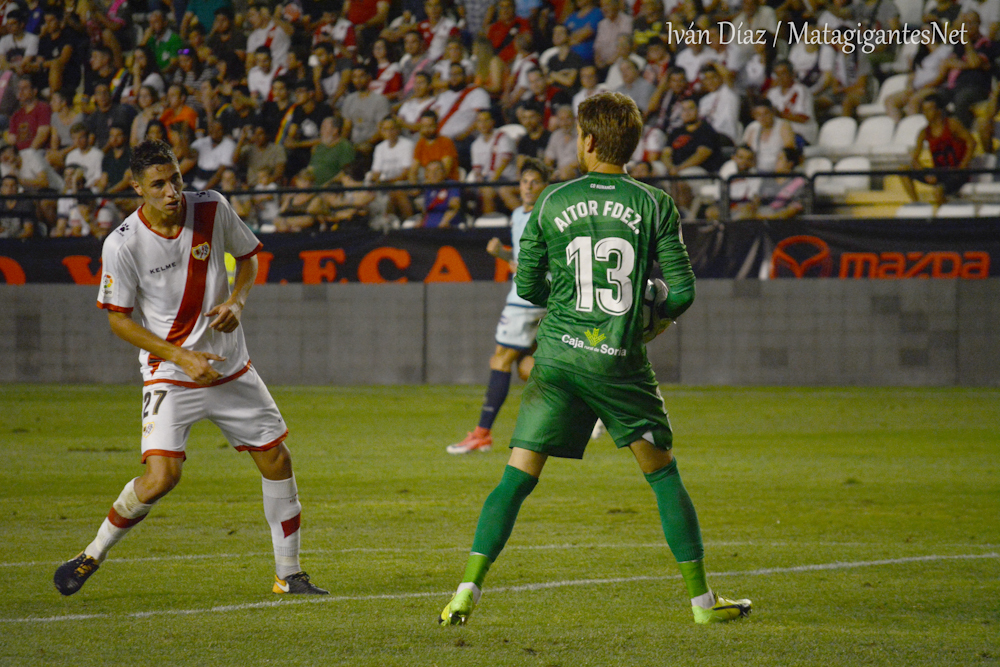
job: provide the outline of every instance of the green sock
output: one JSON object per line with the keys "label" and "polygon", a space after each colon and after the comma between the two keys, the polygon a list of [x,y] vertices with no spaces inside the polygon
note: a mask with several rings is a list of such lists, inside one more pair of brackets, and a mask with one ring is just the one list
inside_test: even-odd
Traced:
{"label": "green sock", "polygon": [[675,558],[681,566],[681,572],[692,598],[708,592],[703,564],[704,550],[696,511],[679,475],[675,459],[669,465],[645,476],[653,490],[656,497],[664,535]]}
{"label": "green sock", "polygon": [[689,597],[695,598],[708,592],[709,590],[706,579],[706,572],[703,559],[698,561],[684,562],[678,563],[679,568],[686,585],[689,593]]}
{"label": "green sock", "polygon": [[486,499],[478,522],[463,582],[472,582],[481,588],[487,571],[502,551],[511,533],[522,502],[536,486],[538,479],[508,464],[499,484]]}

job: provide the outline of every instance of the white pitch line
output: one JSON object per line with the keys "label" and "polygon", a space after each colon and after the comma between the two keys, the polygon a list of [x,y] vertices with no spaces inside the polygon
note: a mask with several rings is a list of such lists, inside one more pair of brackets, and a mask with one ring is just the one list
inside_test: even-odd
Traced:
{"label": "white pitch line", "polygon": [[[200,554],[184,554],[161,556],[110,558],[104,562],[128,565],[137,563],[223,559],[271,556],[271,551],[255,552]],[[528,550],[613,549],[668,549],[665,540],[652,543],[577,543],[534,545],[508,545],[504,551]],[[340,549],[305,549],[300,552],[304,555],[315,555],[365,553],[379,554],[416,553],[447,553],[468,551],[467,547],[411,548],[376,547],[351,547]],[[709,541],[704,542],[705,547],[744,547],[775,548],[791,546],[800,546],[802,542],[766,541]],[[884,542],[825,542],[809,542],[809,546],[866,548],[875,546],[884,547]],[[0,563],[0,568],[59,566],[64,561],[28,561],[20,562]],[[1000,544],[949,543],[932,545],[936,547],[997,549]]]}
{"label": "white pitch line", "polygon": [[[46,623],[114,618],[119,619],[141,619],[162,616],[180,616],[271,608],[283,605],[313,604],[324,603],[412,599],[432,597],[444,597],[451,595],[452,591],[377,594],[349,596],[330,596],[275,600],[197,609],[157,610],[116,614],[112,613],[80,614],[46,617],[0,618],[0,623]],[[816,564],[776,568],[764,568],[746,571],[711,572],[711,577],[759,576],[805,572],[838,570],[911,563],[956,560],[993,559],[1000,558],[1000,553],[982,554],[936,555],[918,556],[892,559]],[[660,575],[555,581],[490,588],[490,593],[518,592],[533,591],[565,587],[660,581],[680,579],[680,575]]]}

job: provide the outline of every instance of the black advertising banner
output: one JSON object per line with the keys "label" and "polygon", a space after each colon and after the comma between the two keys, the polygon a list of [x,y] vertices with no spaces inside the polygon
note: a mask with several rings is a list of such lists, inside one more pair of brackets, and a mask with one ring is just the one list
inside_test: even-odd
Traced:
{"label": "black advertising banner", "polygon": [[[697,278],[831,278],[856,279],[943,278],[979,279],[999,275],[1000,231],[995,220],[938,220],[933,222],[855,220],[839,221],[744,221],[725,223],[685,223],[682,230]],[[463,282],[478,280],[503,282],[510,279],[509,265],[485,253],[486,243],[495,235],[509,245],[509,229],[433,230],[408,230],[383,234],[365,229],[311,234],[280,234],[260,235],[264,248],[259,257],[258,283],[391,282]],[[100,279],[101,242],[92,238],[0,240],[0,284],[69,283],[97,285]]]}
{"label": "black advertising banner", "polygon": [[788,221],[761,223],[768,239],[768,275],[773,278],[828,277],[846,279],[884,279],[939,278],[983,279],[1000,274],[996,259],[1000,259],[1000,227],[994,218],[964,220],[937,220],[930,223],[888,220],[854,220],[822,222]]}

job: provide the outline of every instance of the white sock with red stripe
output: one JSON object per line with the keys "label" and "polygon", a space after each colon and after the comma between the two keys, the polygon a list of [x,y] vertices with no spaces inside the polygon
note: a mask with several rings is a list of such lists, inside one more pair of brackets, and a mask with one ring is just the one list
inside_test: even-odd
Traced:
{"label": "white sock with red stripe", "polygon": [[85,553],[100,562],[104,560],[109,550],[125,536],[132,527],[144,519],[156,502],[147,504],[140,502],[135,493],[134,486],[135,478],[126,484],[118,498],[113,504],[107,517],[103,522],[93,542],[85,548]]}
{"label": "white sock with red stripe", "polygon": [[300,525],[301,505],[298,498],[294,475],[288,479],[276,481],[262,478],[263,500],[265,515],[271,530],[277,576],[281,579],[302,570],[299,563],[300,541]]}

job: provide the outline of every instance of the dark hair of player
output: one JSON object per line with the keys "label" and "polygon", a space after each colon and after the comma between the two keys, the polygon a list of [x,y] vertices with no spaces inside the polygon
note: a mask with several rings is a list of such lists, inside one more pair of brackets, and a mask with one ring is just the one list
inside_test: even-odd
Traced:
{"label": "dark hair of player", "polygon": [[579,105],[578,116],[578,124],[581,137],[593,136],[595,140],[597,157],[601,162],[621,166],[629,161],[641,137],[643,125],[642,116],[634,100],[621,93],[613,92],[603,92],[585,100]]}
{"label": "dark hair of player", "polygon": [[551,171],[547,165],[541,160],[531,157],[529,157],[524,160],[519,172],[522,177],[526,171],[535,171],[543,182],[548,183],[551,175]]}
{"label": "dark hair of player", "polygon": [[154,140],[148,140],[141,143],[133,149],[130,160],[130,166],[133,177],[136,181],[140,180],[146,169],[155,165],[168,164],[178,164],[177,159],[170,145],[164,141]]}

